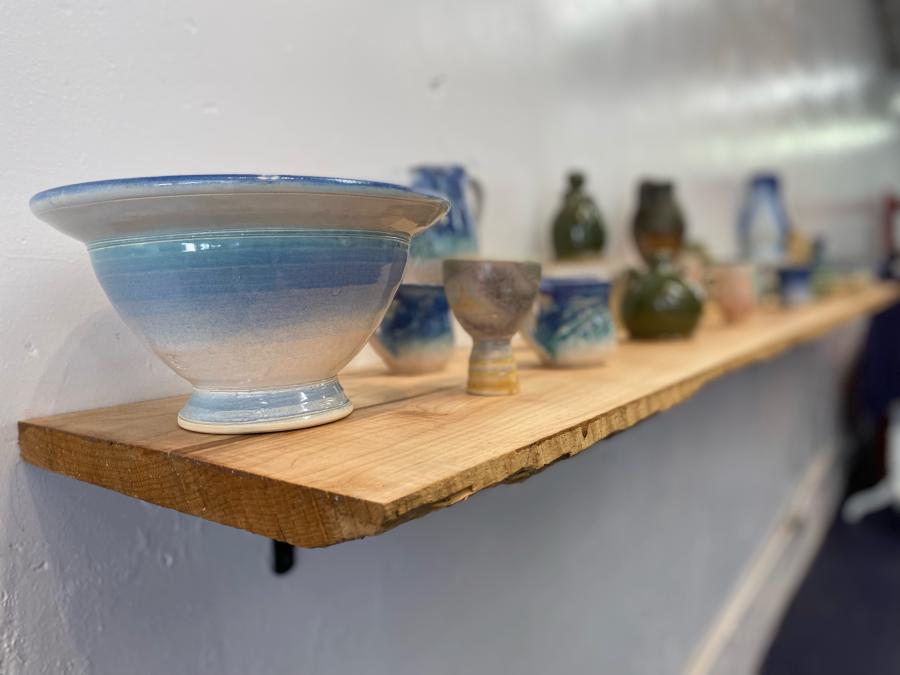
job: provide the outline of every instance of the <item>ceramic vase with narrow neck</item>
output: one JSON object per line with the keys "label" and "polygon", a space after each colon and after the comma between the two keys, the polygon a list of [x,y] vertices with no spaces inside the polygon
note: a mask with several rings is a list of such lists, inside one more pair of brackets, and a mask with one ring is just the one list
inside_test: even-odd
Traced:
{"label": "ceramic vase with narrow neck", "polygon": [[667,182],[643,181],[640,185],[638,206],[633,223],[633,232],[636,244],[642,257],[648,264],[673,260],[682,247],[685,233],[685,222],[680,208],[675,197],[673,183]]}
{"label": "ceramic vase with narrow neck", "polygon": [[443,262],[445,291],[452,310],[462,326],[472,337],[474,344],[470,355],[467,391],[472,394],[490,396],[515,394],[519,392],[519,379],[510,340],[523,323],[534,301],[540,283],[541,267],[538,263],[526,262],[452,259]]}
{"label": "ceramic vase with narrow neck", "polygon": [[601,214],[594,201],[584,188],[585,178],[582,173],[574,172],[568,176],[569,186],[563,200],[563,204],[553,223],[553,243],[557,259],[566,260],[597,256],[602,254],[605,242],[605,228]]}
{"label": "ceramic vase with narrow neck", "polygon": [[751,177],[747,187],[745,199],[739,214],[738,223],[738,237],[742,258],[755,264],[772,267],[783,261],[786,255],[789,241],[790,224],[781,193],[781,184],[778,176],[770,173],[763,173]]}

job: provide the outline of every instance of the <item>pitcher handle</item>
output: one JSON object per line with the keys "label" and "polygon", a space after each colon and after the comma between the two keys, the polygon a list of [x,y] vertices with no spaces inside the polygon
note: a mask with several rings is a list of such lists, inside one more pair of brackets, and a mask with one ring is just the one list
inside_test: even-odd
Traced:
{"label": "pitcher handle", "polygon": [[467,183],[472,193],[472,214],[476,223],[480,223],[484,202],[484,191],[481,182],[474,178],[469,177]]}

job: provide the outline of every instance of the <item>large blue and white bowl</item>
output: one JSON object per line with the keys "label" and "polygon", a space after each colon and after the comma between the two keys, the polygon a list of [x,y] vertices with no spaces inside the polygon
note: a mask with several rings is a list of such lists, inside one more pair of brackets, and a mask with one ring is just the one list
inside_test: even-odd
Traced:
{"label": "large blue and white bowl", "polygon": [[186,429],[212,433],[248,433],[308,427],[340,419],[353,410],[335,375],[364,345],[378,325],[402,278],[411,236],[443,217],[450,205],[444,200],[385,183],[314,177],[245,175],[203,175],[123,179],[65,186],[36,194],[30,202],[34,214],[60,231],[85,243],[98,279],[118,313],[166,364],[194,385],[193,394],[179,414],[178,423]]}

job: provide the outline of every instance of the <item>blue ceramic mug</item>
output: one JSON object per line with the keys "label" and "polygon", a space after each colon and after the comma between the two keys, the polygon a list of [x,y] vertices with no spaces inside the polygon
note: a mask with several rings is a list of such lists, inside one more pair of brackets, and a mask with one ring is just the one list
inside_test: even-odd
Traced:
{"label": "blue ceramic mug", "polygon": [[370,341],[375,350],[393,372],[407,374],[433,372],[443,368],[451,356],[454,342],[448,301],[443,287],[433,285],[401,284],[379,327]]}
{"label": "blue ceramic mug", "polygon": [[522,330],[523,335],[545,365],[571,367],[595,365],[604,362],[616,345],[616,332],[609,306],[610,283],[590,278],[548,278],[541,281],[540,290],[533,313]]}
{"label": "blue ceramic mug", "polygon": [[809,303],[813,299],[812,272],[809,267],[796,266],[780,267],[778,271],[780,296],[783,306],[795,306]]}

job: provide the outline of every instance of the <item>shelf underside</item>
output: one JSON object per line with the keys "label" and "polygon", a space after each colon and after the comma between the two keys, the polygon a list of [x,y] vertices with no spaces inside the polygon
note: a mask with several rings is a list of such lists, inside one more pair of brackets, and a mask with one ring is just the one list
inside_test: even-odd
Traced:
{"label": "shelf underside", "polygon": [[693,395],[703,384],[750,363],[774,356],[794,345],[811,340],[848,321],[864,317],[899,300],[900,291],[894,284],[879,284],[802,308],[761,310],[745,322],[732,326],[706,327],[690,340],[653,343],[623,343],[605,366],[575,370],[543,369],[528,351],[518,351],[522,393],[513,397],[478,397],[465,394],[466,355],[460,351],[443,373],[415,377],[391,376],[377,369],[345,374],[340,377],[357,410],[349,417],[333,424],[296,431],[246,436],[213,436],[184,431],[176,425],[176,414],[186,397],[174,397],[20,422],[20,445],[23,458],[34,465],[180,511],[305,547],[326,546],[380,532],[454,503],[492,485],[523,479]]}

